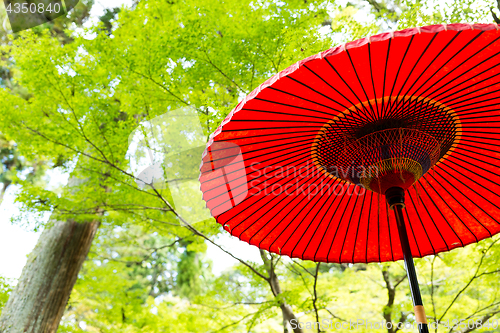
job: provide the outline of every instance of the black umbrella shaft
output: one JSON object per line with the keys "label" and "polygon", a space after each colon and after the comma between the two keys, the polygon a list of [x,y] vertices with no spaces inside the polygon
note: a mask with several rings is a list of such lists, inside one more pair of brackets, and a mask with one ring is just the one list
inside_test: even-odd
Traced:
{"label": "black umbrella shaft", "polygon": [[[412,256],[407,233],[404,221],[403,211],[402,205],[396,204],[394,207],[398,228],[399,235],[404,257],[404,261],[409,283],[414,307],[415,306],[423,306],[422,300],[415,268],[413,258]],[[418,324],[419,332],[424,333],[428,333],[428,324]]]}
{"label": "black umbrella shaft", "polygon": [[415,268],[410,248],[404,220],[402,208],[400,205],[396,205],[394,208],[396,216],[399,234],[400,239],[402,247],[404,258],[405,266],[407,273],[411,291],[413,301],[413,305],[423,305],[418,282]]}

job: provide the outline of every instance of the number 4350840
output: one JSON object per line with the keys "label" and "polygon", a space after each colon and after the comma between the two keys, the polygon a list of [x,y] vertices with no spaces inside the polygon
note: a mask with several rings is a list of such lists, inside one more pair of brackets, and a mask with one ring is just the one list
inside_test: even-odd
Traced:
{"label": "number 4350840", "polygon": [[7,13],[47,13],[45,12],[52,13],[59,13],[61,10],[61,5],[58,3],[53,3],[55,4],[50,3],[46,5],[43,3],[39,3],[37,4],[33,3],[27,4],[29,3],[15,3],[13,6],[11,2],[6,8]]}
{"label": "number 4350840", "polygon": [[482,322],[480,319],[474,320],[475,319],[464,320],[460,320],[454,319],[441,323],[444,327],[449,328],[459,328],[463,330],[467,329],[476,329],[480,328],[493,329],[497,329],[499,325],[498,321],[496,319],[490,320],[489,318],[486,322]]}

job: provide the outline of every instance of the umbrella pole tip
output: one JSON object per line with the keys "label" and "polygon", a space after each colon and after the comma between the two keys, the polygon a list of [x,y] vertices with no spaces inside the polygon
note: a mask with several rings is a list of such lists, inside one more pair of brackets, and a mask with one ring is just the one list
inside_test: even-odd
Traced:
{"label": "umbrella pole tip", "polygon": [[414,311],[416,322],[419,324],[428,324],[427,319],[423,305],[415,305],[414,307]]}

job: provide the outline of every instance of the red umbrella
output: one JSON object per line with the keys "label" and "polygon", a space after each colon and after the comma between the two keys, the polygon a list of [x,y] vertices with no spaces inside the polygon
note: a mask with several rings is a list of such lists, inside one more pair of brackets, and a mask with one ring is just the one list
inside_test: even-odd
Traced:
{"label": "red umbrella", "polygon": [[[216,220],[232,235],[260,248],[283,255],[321,262],[354,263],[382,262],[405,259],[418,322],[425,323],[412,257],[421,257],[465,246],[500,232],[499,216],[500,176],[497,163],[500,159],[500,35],[498,24],[450,24],[422,27],[381,34],[347,43],[302,60],[267,80],[239,103],[212,135],[203,156],[200,179],[203,197]],[[425,332],[428,325],[421,325],[420,329]]]}

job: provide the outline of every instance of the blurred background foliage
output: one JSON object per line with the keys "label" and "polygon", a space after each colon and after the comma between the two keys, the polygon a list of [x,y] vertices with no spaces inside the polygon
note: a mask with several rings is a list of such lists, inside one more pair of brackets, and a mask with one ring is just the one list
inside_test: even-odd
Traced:
{"label": "blurred background foliage", "polygon": [[[196,108],[207,133],[212,131],[241,99],[269,77],[301,59],[341,43],[385,31],[423,25],[459,22],[496,22],[499,12],[497,3],[485,1],[324,1],[302,0],[281,1],[217,0],[155,1],[137,1],[131,8],[110,8],[95,25],[85,26],[93,1],[82,1],[69,16],[19,34],[1,33],[0,96],[3,105],[0,117],[0,181],[4,190],[13,183],[21,185],[16,200],[24,206],[21,214],[47,212],[84,221],[102,208],[101,226],[72,294],[58,332],[299,332],[282,323],[288,310],[301,322],[357,320],[413,323],[412,305],[402,263],[341,265],[316,263],[282,258],[262,252],[262,259],[254,262],[237,258],[238,264],[220,273],[213,273],[211,259],[206,255],[207,243],[216,243],[223,230],[211,219],[188,228],[170,204],[170,189],[140,189],[130,175],[126,155],[129,134],[142,122],[187,105]],[[430,321],[442,322],[438,332],[469,332],[475,330],[462,326],[447,329],[446,322],[454,319],[497,320],[500,306],[498,265],[500,250],[496,237],[465,248],[416,260],[424,301]],[[59,168],[82,180],[68,191],[47,188],[47,170]],[[0,308],[5,304],[14,281],[0,280]],[[315,327],[302,332],[333,331]],[[271,288],[272,282],[281,285],[279,294]],[[42,222],[35,222],[34,229],[45,227]],[[368,332],[372,329],[357,328],[359,332]],[[476,331],[500,331],[490,328]]]}

